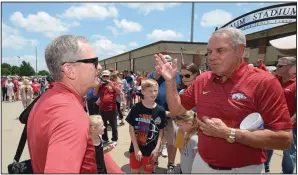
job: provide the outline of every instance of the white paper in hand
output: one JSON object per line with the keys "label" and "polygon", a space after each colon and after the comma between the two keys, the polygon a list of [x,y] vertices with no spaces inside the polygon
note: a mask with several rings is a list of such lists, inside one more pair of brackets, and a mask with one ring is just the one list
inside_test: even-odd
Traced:
{"label": "white paper in hand", "polygon": [[240,125],[240,129],[247,130],[259,130],[264,128],[264,123],[262,118],[260,114],[258,113],[252,113],[250,114],[242,121]]}

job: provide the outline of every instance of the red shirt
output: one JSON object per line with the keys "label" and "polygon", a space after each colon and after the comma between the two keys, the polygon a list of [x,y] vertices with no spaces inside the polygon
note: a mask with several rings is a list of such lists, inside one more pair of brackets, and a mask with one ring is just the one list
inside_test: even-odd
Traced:
{"label": "red shirt", "polygon": [[[109,86],[106,84],[102,85],[99,88],[100,108],[101,111],[112,111],[117,110],[116,99],[117,92],[110,86]],[[116,87],[120,88],[119,84],[115,82],[112,82],[114,86],[118,86]]]}
{"label": "red shirt", "polygon": [[39,92],[40,92],[40,84],[36,82],[32,82],[32,85],[31,85],[33,89],[33,91],[34,93]]}
{"label": "red shirt", "polygon": [[28,119],[27,128],[28,146],[33,168],[35,174],[46,173],[67,173],[71,174],[86,173],[97,173],[97,167],[95,157],[95,150],[89,131],[89,119],[87,114],[84,110],[84,103],[79,95],[71,89],[60,83],[55,83],[55,86],[44,93],[40,98],[31,111]]}
{"label": "red shirt", "polygon": [[[296,113],[297,109],[296,103],[297,104],[296,87],[296,76],[294,77],[288,81],[284,83],[282,83],[282,79],[280,77],[279,79],[282,86],[284,90],[285,95],[288,107],[291,116],[292,116]],[[295,123],[294,125],[293,123],[293,128],[297,128],[297,123]]]}
{"label": "red shirt", "polygon": [[[236,128],[240,128],[241,121],[249,114],[255,112],[259,112],[264,120],[264,126],[266,129],[277,130],[288,129],[292,128],[289,114],[282,87],[276,78],[270,74],[256,68],[251,67],[243,62],[239,67],[230,77],[225,83],[220,83],[219,78],[210,72],[206,72],[197,77],[194,83],[181,95],[181,102],[185,109],[189,110],[196,106],[198,117],[201,120],[203,116],[207,116],[211,118],[219,118],[229,127]],[[236,168],[251,165],[260,164],[266,162],[266,154],[264,150],[254,148],[237,143],[231,144],[224,139],[206,136],[201,132],[199,132],[198,150],[203,160],[207,163],[215,166]]]}
{"label": "red shirt", "polygon": [[5,85],[7,81],[7,79],[3,78],[1,80],[1,86],[4,87],[5,87]]}
{"label": "red shirt", "polygon": [[49,89],[53,88],[55,83],[56,82],[50,82],[49,85]]}
{"label": "red shirt", "polygon": [[13,87],[14,91],[17,91],[19,88],[19,81],[15,79],[14,81],[13,79],[14,89]]}

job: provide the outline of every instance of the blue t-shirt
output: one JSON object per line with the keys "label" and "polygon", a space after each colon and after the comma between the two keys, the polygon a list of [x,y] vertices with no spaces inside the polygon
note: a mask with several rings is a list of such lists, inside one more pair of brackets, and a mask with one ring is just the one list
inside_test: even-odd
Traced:
{"label": "blue t-shirt", "polygon": [[[165,80],[161,75],[160,77],[157,81],[159,86],[159,90],[158,95],[155,102],[159,105],[163,107],[167,111],[169,111],[167,102],[166,101],[166,85]],[[180,74],[181,73],[177,72],[176,77],[176,85],[178,89],[180,85],[181,83],[181,79]],[[155,75],[155,72],[151,72],[148,79],[154,79]]]}
{"label": "blue t-shirt", "polygon": [[89,90],[86,96],[87,96],[87,99],[95,99],[93,98],[98,99],[99,97],[99,92],[97,96],[95,96],[93,95],[94,89],[95,88],[93,88]]}
{"label": "blue t-shirt", "polygon": [[132,87],[133,79],[132,77],[128,75],[128,76],[125,77],[125,79],[130,89]]}

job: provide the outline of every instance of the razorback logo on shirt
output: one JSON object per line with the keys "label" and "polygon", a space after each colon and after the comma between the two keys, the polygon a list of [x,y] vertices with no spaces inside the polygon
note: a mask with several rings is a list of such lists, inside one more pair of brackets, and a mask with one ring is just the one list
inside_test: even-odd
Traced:
{"label": "razorback logo on shirt", "polygon": [[232,94],[232,99],[235,100],[243,100],[247,98],[243,93],[239,92],[237,93]]}

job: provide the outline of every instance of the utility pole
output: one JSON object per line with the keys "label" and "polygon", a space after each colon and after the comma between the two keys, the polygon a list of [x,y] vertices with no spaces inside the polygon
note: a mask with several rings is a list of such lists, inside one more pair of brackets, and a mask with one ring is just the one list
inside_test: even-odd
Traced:
{"label": "utility pole", "polygon": [[36,76],[37,74],[37,46],[35,46],[36,56]]}
{"label": "utility pole", "polygon": [[195,4],[196,3],[192,2],[192,8],[191,23],[191,29],[190,42],[193,42],[193,38],[194,26],[194,12]]}

